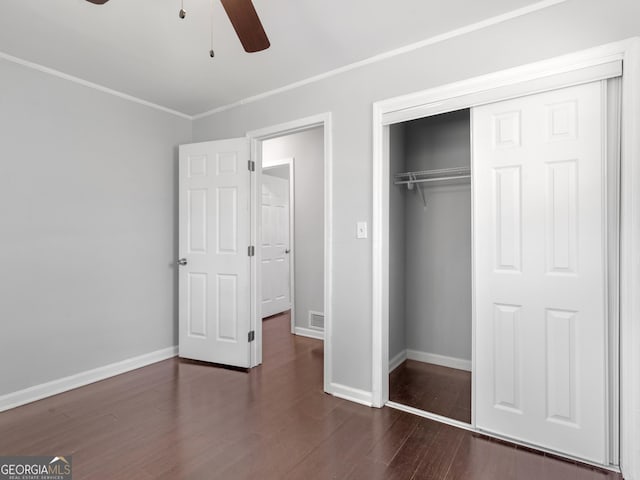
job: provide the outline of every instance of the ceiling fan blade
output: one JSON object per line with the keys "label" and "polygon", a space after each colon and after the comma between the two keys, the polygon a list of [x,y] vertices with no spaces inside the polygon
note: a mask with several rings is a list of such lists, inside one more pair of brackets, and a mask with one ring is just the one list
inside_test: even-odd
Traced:
{"label": "ceiling fan blade", "polygon": [[246,52],[257,52],[269,48],[270,43],[251,0],[220,0]]}
{"label": "ceiling fan blade", "polygon": [[107,2],[109,0],[86,0],[89,2],[95,4],[101,5]]}

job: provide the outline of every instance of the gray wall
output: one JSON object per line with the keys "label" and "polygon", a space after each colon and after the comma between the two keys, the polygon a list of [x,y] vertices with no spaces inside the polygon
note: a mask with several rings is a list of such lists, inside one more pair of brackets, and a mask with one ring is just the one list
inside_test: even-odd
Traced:
{"label": "gray wall", "polygon": [[295,290],[295,326],[309,328],[309,310],[324,313],[324,160],[324,128],[318,127],[301,132],[264,141],[262,154],[263,162],[272,161],[290,157],[294,158],[295,231],[294,236]]}
{"label": "gray wall", "polygon": [[177,250],[177,144],[191,141],[190,121],[93,90],[68,81],[0,60],[0,226],[0,395],[177,344],[177,278],[174,263]]}
{"label": "gray wall", "polygon": [[371,223],[372,207],[372,103],[381,100],[544,59],[640,34],[640,3],[636,0],[619,0],[612,2],[597,0],[569,0],[556,6],[454,38],[252,102],[194,121],[194,141],[200,141],[242,136],[247,132],[324,112],[332,112],[333,170],[331,181],[333,208],[331,219],[333,231],[332,312],[332,372],[328,373],[333,382],[365,391],[372,391],[372,248],[371,239],[357,240],[354,234],[356,222],[364,219]]}
{"label": "gray wall", "polygon": [[405,162],[405,125],[401,123],[390,126],[389,151],[391,182],[389,193],[389,326],[389,359],[391,360],[399,354],[407,349],[406,337],[405,280],[405,242],[406,238],[405,227],[405,199],[408,195],[405,188],[393,185],[393,174],[406,171]]}
{"label": "gray wall", "polygon": [[[471,206],[470,183],[458,185],[423,184],[423,192],[427,201],[427,210],[415,190],[410,192],[405,189],[405,221],[406,229],[405,246],[406,256],[405,260],[406,344],[408,349],[462,359],[471,360],[472,307],[471,284]],[[417,171],[470,165],[470,117],[468,109],[409,122],[405,124],[406,171]]]}

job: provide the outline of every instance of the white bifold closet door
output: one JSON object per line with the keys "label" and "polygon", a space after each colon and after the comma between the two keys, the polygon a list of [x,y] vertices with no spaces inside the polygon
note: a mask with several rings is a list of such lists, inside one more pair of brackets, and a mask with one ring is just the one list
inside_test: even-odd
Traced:
{"label": "white bifold closet door", "polygon": [[478,428],[504,436],[599,463],[606,463],[607,433],[605,260],[604,147],[605,131],[603,115],[604,83],[596,82],[473,108],[473,177],[476,334],[475,367],[475,421]]}

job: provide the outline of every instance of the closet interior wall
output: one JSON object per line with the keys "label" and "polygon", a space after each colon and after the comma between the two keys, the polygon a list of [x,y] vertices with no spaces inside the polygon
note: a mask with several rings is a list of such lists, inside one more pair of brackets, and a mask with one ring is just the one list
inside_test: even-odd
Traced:
{"label": "closet interior wall", "polygon": [[[389,200],[390,204],[389,215],[389,329],[389,356],[391,368],[398,365],[399,361],[406,357],[405,298],[405,201],[408,193],[406,187],[396,186],[392,184],[389,190]],[[394,173],[406,171],[405,166],[405,123],[390,125],[389,148],[390,170],[392,179]]]}
{"label": "closet interior wall", "polygon": [[[409,191],[406,185],[390,185],[389,316],[389,356],[392,369],[403,356],[423,361],[443,357],[454,360],[456,365],[465,365],[470,371],[471,361],[472,313],[471,226],[471,201],[470,182],[449,184],[437,182],[417,184]],[[392,125],[390,129],[390,171],[392,176],[397,173],[470,166],[470,111],[466,109]],[[426,208],[418,192],[421,187],[426,200]]]}

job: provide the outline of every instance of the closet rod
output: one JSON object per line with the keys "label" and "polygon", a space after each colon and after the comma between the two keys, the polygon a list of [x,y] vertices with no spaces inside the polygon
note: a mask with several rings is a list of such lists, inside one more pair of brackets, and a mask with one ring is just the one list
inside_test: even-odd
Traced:
{"label": "closet rod", "polygon": [[450,168],[442,169],[400,173],[396,174],[394,183],[397,185],[405,184],[410,186],[416,183],[421,183],[439,181],[453,180],[470,178],[470,167],[456,167],[454,168]]}
{"label": "closet rod", "polygon": [[396,181],[393,183],[397,185],[408,184],[424,183],[427,182],[442,181],[460,179],[468,179],[472,177],[469,173],[465,175],[460,175],[444,177],[432,178],[421,179],[409,180]]}

